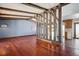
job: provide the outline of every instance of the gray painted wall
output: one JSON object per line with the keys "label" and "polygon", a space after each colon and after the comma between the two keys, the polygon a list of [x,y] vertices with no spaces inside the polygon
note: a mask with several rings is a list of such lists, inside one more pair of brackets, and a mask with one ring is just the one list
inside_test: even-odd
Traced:
{"label": "gray painted wall", "polygon": [[0,20],[0,25],[4,24],[8,25],[8,27],[4,29],[0,28],[0,38],[7,37],[13,37],[17,36],[30,35],[36,34],[36,23],[32,21],[26,20]]}

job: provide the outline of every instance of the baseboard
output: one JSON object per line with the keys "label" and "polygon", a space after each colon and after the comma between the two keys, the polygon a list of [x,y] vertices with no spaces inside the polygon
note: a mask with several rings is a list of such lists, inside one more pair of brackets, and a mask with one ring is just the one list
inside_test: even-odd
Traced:
{"label": "baseboard", "polygon": [[4,37],[0,38],[1,39],[7,39],[12,38],[23,37],[32,36],[36,36],[34,34],[32,35],[26,35],[16,36]]}

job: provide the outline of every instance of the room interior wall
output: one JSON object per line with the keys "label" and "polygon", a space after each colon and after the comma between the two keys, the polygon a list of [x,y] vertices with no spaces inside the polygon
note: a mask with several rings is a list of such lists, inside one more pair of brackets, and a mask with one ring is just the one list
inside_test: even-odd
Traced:
{"label": "room interior wall", "polygon": [[68,28],[64,30],[66,31],[64,32],[67,32],[67,39],[72,39],[72,28]]}
{"label": "room interior wall", "polygon": [[[28,20],[20,20],[22,19],[18,20],[6,20],[0,19],[0,38],[11,37],[20,36],[31,35],[35,35],[36,33],[36,23],[32,21]],[[2,28],[1,25],[7,25],[7,27],[6,28]]]}
{"label": "room interior wall", "polygon": [[67,32],[67,39],[72,39],[72,26],[73,20],[71,19],[66,19],[68,20],[64,20],[65,28],[65,32]]}

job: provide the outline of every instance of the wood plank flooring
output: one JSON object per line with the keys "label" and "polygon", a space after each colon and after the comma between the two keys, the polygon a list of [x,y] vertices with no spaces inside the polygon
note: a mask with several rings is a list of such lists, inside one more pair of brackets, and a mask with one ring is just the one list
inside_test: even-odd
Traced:
{"label": "wood plank flooring", "polygon": [[[39,39],[38,41],[36,36],[27,36],[25,37],[20,37],[12,38],[4,39],[0,39],[0,56],[79,56],[79,50],[75,48],[73,48],[67,46],[68,43],[67,41],[67,45],[65,42],[66,45],[62,46],[63,45],[57,46],[53,44],[50,48],[48,45],[48,48],[45,48],[39,45],[41,44],[38,43]],[[73,47],[75,45],[71,46]]]}

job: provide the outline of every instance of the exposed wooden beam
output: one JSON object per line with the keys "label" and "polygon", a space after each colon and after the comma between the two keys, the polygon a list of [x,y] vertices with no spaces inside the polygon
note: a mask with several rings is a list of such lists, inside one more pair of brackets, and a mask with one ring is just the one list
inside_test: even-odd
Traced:
{"label": "exposed wooden beam", "polygon": [[37,13],[31,12],[19,10],[8,8],[4,7],[0,7],[0,9],[8,10],[13,11],[25,13],[32,14],[39,14]]}
{"label": "exposed wooden beam", "polygon": [[67,5],[71,3],[69,3],[60,3],[62,8],[63,6]]}
{"label": "exposed wooden beam", "polygon": [[53,9],[54,10],[48,11],[46,12],[51,13],[51,15],[55,17],[55,19],[57,19],[58,21],[58,19],[54,13],[52,12],[51,11],[55,10]]}
{"label": "exposed wooden beam", "polygon": [[39,14],[40,16],[47,20],[49,19],[47,17],[46,19],[43,15]]}
{"label": "exposed wooden beam", "polygon": [[32,18],[20,18],[16,17],[18,18],[10,17],[0,17],[0,19],[9,20],[21,20],[19,19],[28,20]]}
{"label": "exposed wooden beam", "polygon": [[30,6],[36,8],[44,10],[49,10],[45,8],[31,3],[22,3],[22,4]]}
{"label": "exposed wooden beam", "polygon": [[[71,3],[60,3],[62,8],[64,6],[65,6]],[[51,8],[52,11],[52,9],[56,9],[60,6],[58,5],[56,6]]]}
{"label": "exposed wooden beam", "polygon": [[0,13],[0,15],[2,15],[13,16],[25,17],[35,18],[33,16],[29,16],[19,15],[7,14]]}

